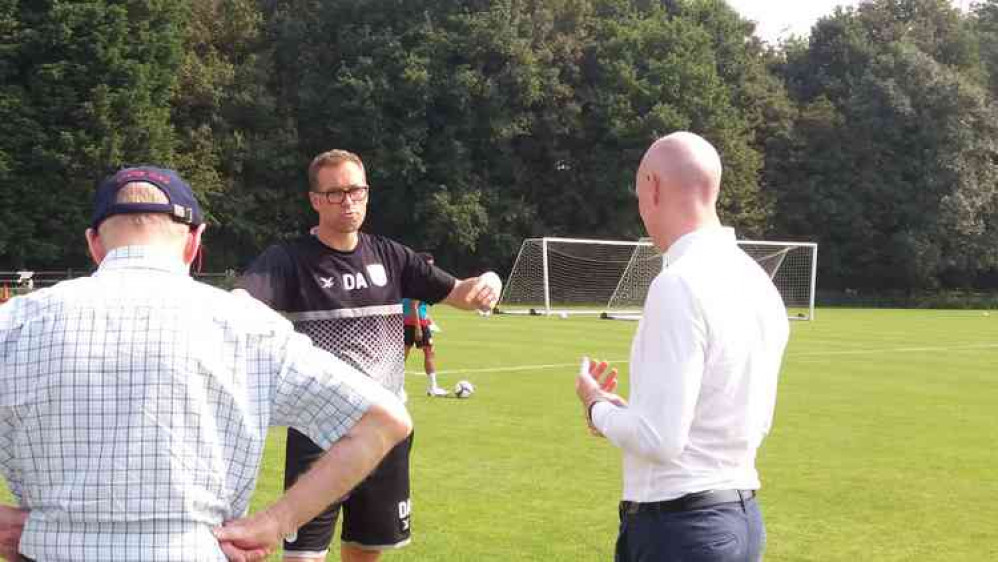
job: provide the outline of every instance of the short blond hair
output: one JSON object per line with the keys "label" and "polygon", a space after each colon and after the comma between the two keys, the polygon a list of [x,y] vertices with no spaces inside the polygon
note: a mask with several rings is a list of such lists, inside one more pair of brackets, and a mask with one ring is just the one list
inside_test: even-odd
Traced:
{"label": "short blond hair", "polygon": [[362,172],[365,172],[364,164],[358,155],[348,151],[339,149],[334,149],[322,153],[316,156],[309,165],[308,172],[309,189],[314,190],[318,188],[317,181],[317,177],[319,172],[322,168],[339,166],[347,162],[351,162],[359,166]]}

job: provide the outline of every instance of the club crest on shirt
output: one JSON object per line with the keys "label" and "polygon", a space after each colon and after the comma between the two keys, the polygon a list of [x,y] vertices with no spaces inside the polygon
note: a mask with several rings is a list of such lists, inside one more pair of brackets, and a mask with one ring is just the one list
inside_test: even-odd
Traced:
{"label": "club crest on shirt", "polygon": [[382,264],[371,264],[366,266],[368,274],[373,284],[380,287],[387,285],[388,280],[386,270]]}

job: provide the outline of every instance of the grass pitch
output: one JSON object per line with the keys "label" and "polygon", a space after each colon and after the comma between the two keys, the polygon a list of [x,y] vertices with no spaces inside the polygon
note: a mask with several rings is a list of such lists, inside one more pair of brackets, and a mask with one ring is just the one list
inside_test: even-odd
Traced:
{"label": "grass pitch", "polygon": [[[760,452],[761,500],[769,535],[766,561],[998,561],[998,414],[998,314],[964,311],[818,310],[816,322],[795,322],[781,378],[774,429]],[[617,524],[615,507],[620,487],[619,453],[611,445],[587,435],[572,387],[579,357],[584,354],[613,361],[621,368],[625,396],[628,350],[635,324],[586,318],[502,317],[484,318],[435,306],[433,312],[444,331],[436,335],[439,378],[447,388],[463,378],[474,382],[478,392],[468,400],[426,398],[419,351],[409,358],[407,384],[416,430],[413,464],[413,545],[384,558],[397,561],[611,561]],[[273,431],[253,508],[258,508],[281,493],[283,431]]]}

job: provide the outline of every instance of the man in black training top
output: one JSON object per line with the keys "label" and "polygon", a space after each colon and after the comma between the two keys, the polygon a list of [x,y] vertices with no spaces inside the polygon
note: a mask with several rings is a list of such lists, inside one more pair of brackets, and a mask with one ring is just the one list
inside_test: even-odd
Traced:
{"label": "man in black training top", "polygon": [[[502,289],[495,274],[459,280],[419,258],[411,249],[386,238],[360,232],[366,213],[369,192],[364,165],[356,154],[336,149],[316,156],[308,168],[311,207],[320,215],[316,233],[270,247],[256,259],[240,280],[238,286],[287,316],[299,332],[309,335],[317,346],[336,354],[405,399],[404,382],[402,297],[432,303],[442,302],[462,309],[491,310]],[[285,561],[325,560],[341,505],[345,511],[341,538],[341,559],[345,562],[378,561],[381,551],[405,546],[410,540],[409,457],[412,435],[388,454],[376,470],[353,491],[285,540]],[[285,486],[290,486],[323,451],[302,434],[288,428]]]}

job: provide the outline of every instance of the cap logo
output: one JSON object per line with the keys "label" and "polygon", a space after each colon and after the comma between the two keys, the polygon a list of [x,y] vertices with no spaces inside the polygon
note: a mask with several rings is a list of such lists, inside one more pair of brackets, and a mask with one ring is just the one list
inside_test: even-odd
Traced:
{"label": "cap logo", "polygon": [[165,184],[169,184],[170,180],[169,176],[154,171],[137,169],[131,169],[120,172],[117,176],[118,181],[135,181],[143,179],[148,179]]}

